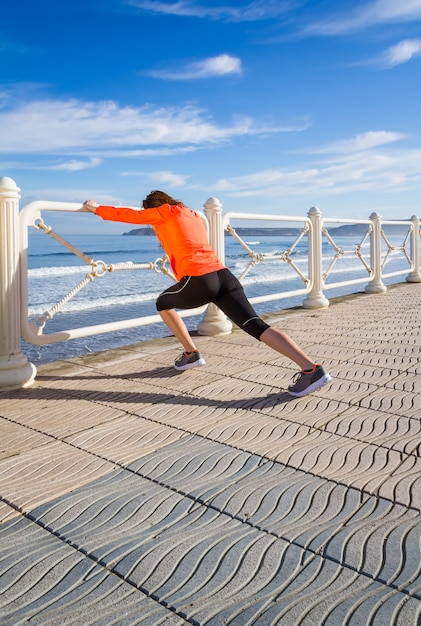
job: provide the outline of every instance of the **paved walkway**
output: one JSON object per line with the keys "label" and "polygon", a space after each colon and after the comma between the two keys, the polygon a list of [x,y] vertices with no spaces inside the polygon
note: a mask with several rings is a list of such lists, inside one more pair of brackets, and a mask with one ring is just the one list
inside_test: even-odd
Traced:
{"label": "paved walkway", "polygon": [[36,385],[28,390],[0,393],[0,624],[5,625],[183,625],[388,626],[416,626],[421,620],[420,532],[421,284],[401,284],[383,294],[346,297],[319,311],[290,310],[270,318],[325,364],[335,380],[311,396],[295,400],[285,393],[296,367],[240,331],[214,338],[197,338],[208,366],[180,373],[170,367],[179,351],[174,339],[170,338],[40,367]]}

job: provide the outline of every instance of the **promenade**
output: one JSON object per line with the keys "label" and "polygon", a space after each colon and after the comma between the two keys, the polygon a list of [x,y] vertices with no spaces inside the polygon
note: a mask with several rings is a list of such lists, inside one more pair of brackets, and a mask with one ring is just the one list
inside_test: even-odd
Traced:
{"label": "promenade", "polygon": [[385,294],[359,294],[338,299],[324,310],[285,310],[266,318],[293,337],[312,357],[323,362],[334,380],[314,394],[295,400],[285,392],[296,370],[295,365],[237,329],[229,335],[196,339],[208,365],[181,373],[171,367],[181,348],[172,337],[38,367],[37,383],[27,390],[0,392],[0,625],[34,625],[257,626],[418,626],[421,619],[421,560],[420,549],[421,283],[391,286]]}

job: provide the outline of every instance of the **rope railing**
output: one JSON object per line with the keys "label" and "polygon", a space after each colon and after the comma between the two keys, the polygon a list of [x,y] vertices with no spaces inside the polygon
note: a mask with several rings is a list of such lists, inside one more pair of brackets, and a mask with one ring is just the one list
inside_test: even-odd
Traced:
{"label": "rope railing", "polygon": [[[366,282],[364,277],[358,279],[353,276],[350,280],[346,280],[334,282],[328,282],[334,267],[338,270],[338,264],[342,258],[348,255],[354,255],[368,274],[369,282],[366,287],[366,291],[370,292],[374,290],[385,291],[384,279],[405,274],[410,270],[407,281],[418,282],[420,261],[419,256],[419,219],[415,216],[409,221],[384,221],[376,214],[372,214],[369,221],[357,220],[348,220],[328,218],[323,220],[322,235],[332,248],[334,255],[329,265],[323,272],[324,290]],[[363,224],[367,223],[367,229],[359,243],[347,250],[338,245],[332,232],[332,228],[328,229],[326,224]],[[385,273],[386,266],[391,260],[393,252],[397,261],[397,254],[405,261],[405,267],[397,271]],[[385,228],[397,228],[406,229],[405,235],[395,230],[394,237],[403,236],[403,241],[398,245],[391,243],[392,233],[387,234]],[[364,248],[367,248],[368,261],[364,253]]]}
{"label": "rope railing", "polygon": [[[366,282],[366,292],[386,291],[383,278],[406,274],[410,270],[407,281],[418,282],[420,278],[419,237],[419,219],[415,216],[409,221],[384,221],[376,214],[372,214],[369,220],[323,218],[318,209],[313,207],[308,214],[309,219],[290,248],[274,255],[257,253],[238,235],[230,222],[235,219],[258,219],[258,217],[239,213],[230,213],[224,216],[225,230],[237,240],[251,258],[250,262],[238,277],[241,281],[259,263],[275,260],[290,264],[296,275],[300,277],[309,293],[303,302],[303,306],[314,308],[328,305],[328,301],[323,294],[325,290],[342,288]],[[347,249],[337,243],[333,225],[337,226],[341,224],[367,226],[358,243]],[[295,264],[292,256],[294,249],[304,235],[308,235],[308,276]],[[393,245],[381,225],[386,227],[399,226],[407,229],[402,243]],[[386,274],[384,270],[393,253],[401,254],[406,263],[406,268]],[[353,271],[353,276],[348,278],[350,270],[340,262],[351,255],[357,259],[365,275],[356,278],[357,266]],[[282,294],[275,294],[250,299],[254,303],[268,301],[288,296],[297,295],[295,291]],[[322,257],[322,240],[326,240],[334,254],[325,269],[323,266],[328,255],[325,250]],[[342,279],[332,280],[334,270]],[[285,217],[277,218],[284,221],[291,221],[295,218]],[[274,216],[258,216],[266,220]],[[382,250],[382,241],[387,251]],[[408,251],[408,241],[411,249]]]}
{"label": "rope railing", "polygon": [[33,227],[41,231],[52,238],[58,243],[70,251],[85,262],[85,264],[91,266],[91,271],[57,303],[41,315],[34,319],[28,321],[29,325],[37,335],[41,334],[47,322],[53,318],[70,300],[95,279],[103,277],[108,272],[135,270],[151,270],[168,275],[175,281],[173,274],[167,265],[168,257],[159,258],[152,262],[140,263],[127,262],[108,264],[102,260],[95,260],[87,255],[73,244],[54,231],[51,226],[47,226],[41,217],[33,221]]}
{"label": "rope railing", "polygon": [[381,267],[382,271],[384,269],[390,257],[393,252],[401,252],[408,262],[408,265],[412,270],[413,264],[409,254],[407,250],[407,244],[413,231],[412,224],[409,228],[403,241],[400,245],[396,246],[392,245],[383,228],[381,230],[381,236],[387,247],[387,251],[384,257]]}
{"label": "rope railing", "polygon": [[280,261],[290,266],[303,282],[306,287],[309,284],[310,280],[298,267],[292,258],[292,255],[300,242],[309,230],[309,226],[306,224],[301,230],[289,248],[280,253],[258,253],[252,250],[250,247],[231,225],[228,223],[225,227],[226,232],[236,240],[251,258],[250,262],[248,264],[238,277],[240,281],[244,279],[253,267],[260,263],[267,261]]}
{"label": "rope railing", "polygon": [[[295,296],[307,294],[307,299],[302,305],[313,307],[329,305],[321,290],[363,282],[365,278],[354,278],[333,283],[326,283],[334,269],[338,267],[342,258],[352,255],[356,257],[370,279],[376,274],[376,279],[373,283],[376,290],[386,290],[380,276],[392,253],[399,252],[403,254],[410,268],[413,269],[413,263],[407,249],[408,240],[413,241],[411,235],[415,225],[401,222],[409,228],[401,245],[393,245],[378,222],[379,239],[386,245],[387,250],[383,259],[378,262],[372,252],[373,246],[373,220],[344,220],[322,219],[318,209],[312,209],[306,219],[286,216],[261,215],[257,217],[249,214],[229,213],[224,215],[220,228],[234,239],[248,255],[249,261],[238,277],[241,282],[259,264],[271,262],[280,262],[288,266],[303,284],[303,288],[249,298],[253,304]],[[175,280],[168,263],[167,256],[144,263],[123,262],[119,263],[108,263],[102,260],[95,260],[45,224],[41,216],[37,216],[32,222],[32,226],[52,238],[90,266],[90,270],[85,277],[57,302],[41,315],[28,321],[28,328],[39,337],[47,324],[69,301],[94,280],[112,272],[134,270],[153,270]],[[244,239],[233,226],[231,222],[237,219],[282,222],[304,221],[303,226],[299,228],[288,247],[284,250],[273,253],[256,252]],[[334,233],[326,225],[333,222],[338,223],[366,224],[367,228],[360,242],[349,249],[345,249],[336,242]],[[308,264],[307,273],[297,265],[293,256],[298,246],[306,236],[310,239],[307,243],[308,255]],[[325,271],[322,267],[321,250],[317,244],[317,238],[326,240],[333,251],[333,257]],[[222,323],[220,311],[211,315],[213,324]],[[366,245],[371,248],[370,262],[363,256]],[[218,227],[214,236],[220,237],[220,232]],[[149,320],[157,321],[156,316],[150,316]],[[220,241],[217,245],[224,250],[224,246]],[[378,246],[380,255],[380,240]],[[374,265],[378,266],[375,272]],[[212,230],[210,234],[212,240]]]}
{"label": "rope railing", "polygon": [[322,233],[334,251],[335,253],[328,267],[323,273],[323,281],[326,281],[333,269],[336,265],[338,260],[348,255],[353,255],[357,257],[367,272],[369,276],[372,274],[372,269],[370,265],[366,260],[362,252],[364,246],[371,233],[371,225],[369,225],[360,243],[348,251],[339,246],[338,246],[329,230],[324,225],[322,228]]}
{"label": "rope railing", "polygon": [[[83,207],[74,203],[43,201],[36,201],[26,205],[19,213],[19,236],[21,253],[20,276],[22,286],[20,298],[20,315],[21,335],[28,342],[36,345],[40,345],[91,336],[103,333],[125,330],[162,322],[159,314],[146,315],[142,316],[52,332],[43,332],[47,324],[65,305],[90,283],[111,273],[134,270],[141,271],[152,271],[167,276],[170,281],[176,281],[170,266],[168,257],[164,256],[143,263],[125,262],[109,263],[105,260],[95,259],[81,250],[45,223],[41,215],[43,211],[73,212],[87,212]],[[83,261],[89,268],[88,273],[59,300],[48,309],[34,319],[29,320],[28,291],[28,230],[31,226],[52,238]],[[203,313],[206,307],[200,307],[192,310],[180,312],[181,317],[189,317]],[[208,229],[208,225],[204,214],[200,215]]]}

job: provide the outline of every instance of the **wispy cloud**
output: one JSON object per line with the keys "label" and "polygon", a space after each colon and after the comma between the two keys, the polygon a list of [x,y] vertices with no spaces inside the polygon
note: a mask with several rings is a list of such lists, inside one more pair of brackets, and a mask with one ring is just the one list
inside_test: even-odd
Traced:
{"label": "wispy cloud", "polygon": [[[213,186],[216,192],[222,192],[231,197],[253,197],[257,196],[271,198],[275,197],[310,196],[315,197],[354,193],[360,191],[372,191],[377,193],[386,191],[395,192],[417,188],[421,183],[421,149],[382,150],[378,151],[379,144],[375,139],[378,133],[367,133],[354,139],[335,144],[336,151],[327,159],[311,163],[310,167],[290,170],[281,167],[258,171],[239,177],[220,179]],[[385,140],[388,135],[391,141],[395,133],[385,133]],[[346,145],[353,151],[345,152]]]}
{"label": "wispy cloud", "polygon": [[240,7],[224,6],[205,6],[193,0],[180,0],[170,3],[153,0],[131,0],[129,4],[139,9],[159,14],[174,15],[184,17],[195,17],[216,20],[238,22],[264,20],[273,18],[282,15],[290,10],[291,6],[296,6],[297,2],[274,0],[257,0],[247,3]]}
{"label": "wispy cloud", "polygon": [[145,172],[123,172],[121,176],[136,176],[137,178],[141,178],[150,185],[157,185],[175,187],[185,187],[189,177],[171,172],[173,171],[157,170],[159,171]]}
{"label": "wispy cloud", "polygon": [[376,0],[371,2],[363,2],[353,10],[347,10],[342,13],[337,13],[326,19],[316,21],[305,29],[306,33],[321,35],[336,35],[343,34],[355,31],[360,31],[376,25],[380,25],[398,23],[417,22],[421,20],[421,0]]}
{"label": "wispy cloud", "polygon": [[349,154],[369,150],[373,148],[388,144],[405,138],[405,135],[399,133],[388,131],[370,131],[368,132],[359,134],[349,139],[336,142],[327,146],[321,147],[314,150],[313,153],[320,154]]}
{"label": "wispy cloud", "polygon": [[188,64],[184,69],[178,70],[158,70],[149,72],[150,75],[156,78],[171,80],[190,80],[207,78],[220,77],[235,74],[241,74],[241,59],[226,54],[222,54],[217,56],[208,58],[200,61]]}
{"label": "wispy cloud", "polygon": [[[110,150],[106,149],[97,152],[104,158],[128,158],[174,156],[194,152],[201,148],[200,146],[186,145],[180,145],[182,146],[166,147],[156,147],[137,149],[127,149],[123,147],[120,149],[114,149]],[[95,149],[90,149],[89,152],[91,156],[95,156]]]}
{"label": "wispy cloud", "polygon": [[73,159],[67,162],[52,166],[43,168],[55,171],[63,171],[72,172],[79,171],[90,168],[98,166],[102,163],[102,159],[98,158],[91,158],[87,160],[77,160]]}
{"label": "wispy cloud", "polygon": [[251,117],[234,116],[233,125],[221,126],[204,110],[190,105],[177,107],[121,106],[114,101],[88,102],[73,100],[38,100],[0,107],[0,153],[15,154],[81,154],[92,151],[99,157],[102,151],[119,151],[123,152],[154,148],[175,148],[216,144],[229,141],[236,136],[276,133],[292,129],[272,126],[259,127]]}
{"label": "wispy cloud", "polygon": [[416,57],[421,55],[421,39],[406,39],[393,46],[389,47],[380,57],[378,61],[380,65],[386,68],[391,68],[407,62]]}

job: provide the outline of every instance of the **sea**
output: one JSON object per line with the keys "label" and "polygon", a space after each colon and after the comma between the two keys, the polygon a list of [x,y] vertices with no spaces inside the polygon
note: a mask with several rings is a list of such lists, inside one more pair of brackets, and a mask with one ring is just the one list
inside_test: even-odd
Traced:
{"label": "sea", "polygon": [[[135,269],[107,272],[91,281],[63,305],[46,324],[43,334],[156,314],[155,301],[160,292],[174,283],[169,277],[152,269]],[[63,245],[41,231],[29,232],[28,259],[28,320],[35,320],[53,307],[70,293],[91,270],[90,266]],[[262,314],[300,306],[305,296],[287,296],[288,293],[304,287],[303,281],[289,264],[279,258],[296,241],[294,236],[260,236],[244,237],[246,247],[264,257],[276,257],[253,266],[241,282],[249,298],[270,294],[284,293],[286,297],[254,305],[257,313]],[[37,365],[102,351],[170,335],[163,322],[154,324],[59,342],[37,345],[22,340],[22,350],[29,360]],[[77,234],[62,236],[73,246],[98,262],[102,261],[108,266],[115,264],[144,264],[164,257],[164,252],[155,236],[137,236],[114,234]],[[362,241],[360,236],[335,237],[335,245],[345,251],[331,267],[336,251],[328,240],[323,241],[323,266],[324,272],[331,266],[326,284],[366,277],[369,281],[368,272],[352,250]],[[239,278],[249,265],[250,257],[246,249],[230,236],[225,236],[225,263]],[[303,238],[294,248],[290,258],[298,270],[307,276],[307,239]],[[399,251],[394,251],[386,261],[387,272],[408,268],[408,262]],[[364,290],[365,283],[326,290],[327,299]],[[202,316],[195,316],[184,319],[188,328],[194,332]],[[361,250],[369,264],[369,249],[367,243]],[[384,283],[404,281],[403,276]]]}

